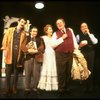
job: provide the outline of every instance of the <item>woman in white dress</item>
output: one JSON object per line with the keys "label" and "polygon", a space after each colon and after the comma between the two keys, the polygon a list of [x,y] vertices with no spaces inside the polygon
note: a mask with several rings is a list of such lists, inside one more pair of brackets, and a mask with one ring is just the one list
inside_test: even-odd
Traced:
{"label": "woman in white dress", "polygon": [[55,55],[55,51],[53,50],[52,43],[52,36],[53,30],[51,25],[47,24],[44,28],[44,32],[47,34],[41,37],[43,38],[45,45],[45,49],[43,63],[41,71],[40,82],[39,80],[38,88],[44,90],[49,91],[54,90],[58,90],[58,86],[57,75],[56,64]]}

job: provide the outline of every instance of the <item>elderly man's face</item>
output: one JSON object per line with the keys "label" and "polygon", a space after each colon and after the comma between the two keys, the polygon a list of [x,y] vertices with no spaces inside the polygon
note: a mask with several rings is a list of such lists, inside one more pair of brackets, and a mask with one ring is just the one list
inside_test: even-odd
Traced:
{"label": "elderly man's face", "polygon": [[58,29],[61,30],[63,30],[65,26],[65,23],[61,20],[57,20],[56,24]]}

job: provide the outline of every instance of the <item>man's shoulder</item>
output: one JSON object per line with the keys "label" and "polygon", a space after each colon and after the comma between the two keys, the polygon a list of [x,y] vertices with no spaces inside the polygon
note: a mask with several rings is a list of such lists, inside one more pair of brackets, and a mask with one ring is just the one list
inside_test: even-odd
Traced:
{"label": "man's shoulder", "polygon": [[42,41],[43,39],[39,36],[40,37],[36,37],[37,42],[38,41]]}
{"label": "man's shoulder", "polygon": [[15,27],[11,27],[7,29],[5,33],[6,34],[13,33],[13,32],[15,29]]}
{"label": "man's shoulder", "polygon": [[69,27],[65,29],[68,29],[66,30],[73,31],[73,29]]}
{"label": "man's shoulder", "polygon": [[9,27],[7,31],[11,31],[15,30],[16,27]]}
{"label": "man's shoulder", "polygon": [[17,27],[10,27],[7,29],[12,30],[16,28]]}

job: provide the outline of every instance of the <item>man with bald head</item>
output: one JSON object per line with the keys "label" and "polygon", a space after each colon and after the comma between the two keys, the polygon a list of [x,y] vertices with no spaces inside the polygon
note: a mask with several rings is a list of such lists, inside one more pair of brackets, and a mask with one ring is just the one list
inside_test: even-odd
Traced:
{"label": "man with bald head", "polygon": [[94,36],[95,35],[91,33],[87,24],[88,23],[83,22],[82,24],[81,22],[80,29],[81,30],[80,34],[77,34],[76,39],[79,45],[79,48],[83,54],[87,62],[88,67],[91,72],[91,74],[89,78],[84,82],[85,84],[85,92],[89,92],[93,90],[93,74],[94,60],[95,53],[94,50],[94,44],[95,46],[98,42],[97,38]]}

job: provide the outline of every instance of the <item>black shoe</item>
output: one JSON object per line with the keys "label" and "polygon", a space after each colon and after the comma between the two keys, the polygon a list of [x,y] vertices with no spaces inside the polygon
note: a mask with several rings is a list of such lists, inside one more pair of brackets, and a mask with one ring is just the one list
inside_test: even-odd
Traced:
{"label": "black shoe", "polygon": [[4,92],[3,90],[3,95],[10,95],[11,91],[9,90],[5,90]]}
{"label": "black shoe", "polygon": [[12,90],[12,94],[16,95],[17,93],[17,89],[13,88]]}
{"label": "black shoe", "polygon": [[24,93],[24,95],[29,95],[30,94],[30,90],[25,90]]}
{"label": "black shoe", "polygon": [[65,92],[63,89],[59,89],[58,92],[59,97],[60,96],[64,96]]}
{"label": "black shoe", "polygon": [[39,90],[37,88],[33,88],[33,91],[36,92]]}
{"label": "black shoe", "polygon": [[39,94],[37,95],[41,94],[41,91],[39,89],[35,88],[33,88],[33,94]]}
{"label": "black shoe", "polygon": [[72,93],[73,92],[69,89],[65,91],[67,95],[71,95]]}
{"label": "black shoe", "polygon": [[88,94],[92,94],[93,92],[93,90],[91,89],[86,89],[84,92]]}
{"label": "black shoe", "polygon": [[61,90],[60,88],[59,92],[60,94],[64,94],[71,95],[72,93],[70,89],[65,89],[67,90],[63,89]]}

